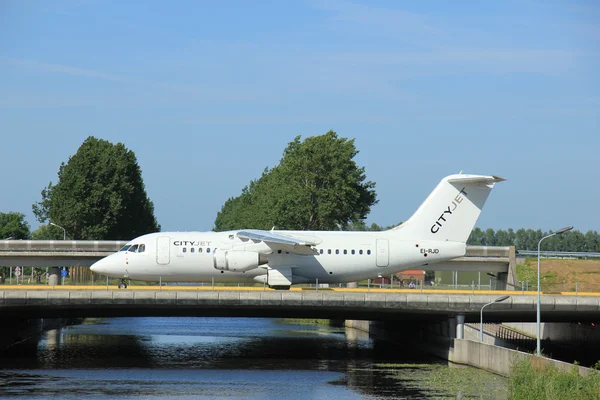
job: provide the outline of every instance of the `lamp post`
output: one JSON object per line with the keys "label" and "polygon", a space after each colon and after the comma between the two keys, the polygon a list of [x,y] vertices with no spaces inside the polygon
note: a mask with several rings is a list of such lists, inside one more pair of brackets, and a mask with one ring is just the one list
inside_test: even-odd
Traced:
{"label": "lamp post", "polygon": [[483,309],[487,306],[496,303],[504,301],[510,297],[511,296],[507,295],[498,298],[491,302],[486,304],[481,308],[480,315],[480,341],[483,342]]}
{"label": "lamp post", "polygon": [[66,231],[64,227],[63,229],[63,227],[56,224],[52,222],[51,222],[48,224],[58,227],[63,230],[63,240],[66,240]]}
{"label": "lamp post", "polygon": [[540,254],[541,242],[545,239],[551,237],[555,235],[564,233],[573,229],[573,226],[569,226],[561,229],[556,232],[550,234],[541,238],[538,243],[538,255],[537,278],[537,299],[536,314],[537,312],[536,321],[536,352],[537,356],[541,356],[541,332],[540,328],[541,324],[540,307],[541,294],[540,271]]}

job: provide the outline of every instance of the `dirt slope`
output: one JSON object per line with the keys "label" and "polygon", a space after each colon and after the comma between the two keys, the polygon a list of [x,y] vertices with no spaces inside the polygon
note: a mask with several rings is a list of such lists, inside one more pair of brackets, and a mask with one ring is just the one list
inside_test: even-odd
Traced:
{"label": "dirt slope", "polygon": [[[542,290],[547,291],[575,291],[576,283],[580,292],[600,292],[600,260],[556,259],[541,259],[541,272]],[[534,291],[537,280],[537,259],[527,259],[525,264],[521,264],[517,265],[517,276],[520,281],[529,280],[529,289]]]}

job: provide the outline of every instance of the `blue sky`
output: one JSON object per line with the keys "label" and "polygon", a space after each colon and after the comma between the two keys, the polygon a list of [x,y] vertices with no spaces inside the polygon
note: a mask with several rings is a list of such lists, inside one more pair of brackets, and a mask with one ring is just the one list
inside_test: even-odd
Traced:
{"label": "blue sky", "polygon": [[528,228],[550,230],[573,224],[577,230],[600,230],[599,202],[600,89],[600,3],[593,1],[414,2],[410,1],[125,1],[5,1],[0,2],[0,147],[3,163],[0,210],[23,212],[34,230],[39,226],[30,209],[50,180],[56,182],[59,165],[70,157],[88,135],[126,144],[136,154],[162,230],[210,230],[225,199],[238,195],[244,185],[278,162],[287,143],[297,135],[312,136],[334,129],[341,136],[356,139],[358,165],[365,166],[368,179],[375,182],[379,201],[367,219],[385,226],[407,219],[442,177],[459,171],[507,177],[492,193],[477,225],[483,228]]}

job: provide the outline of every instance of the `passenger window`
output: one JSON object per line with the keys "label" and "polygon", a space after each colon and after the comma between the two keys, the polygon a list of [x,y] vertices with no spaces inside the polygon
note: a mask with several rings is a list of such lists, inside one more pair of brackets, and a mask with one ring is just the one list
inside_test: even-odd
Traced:
{"label": "passenger window", "polygon": [[363,254],[363,250],[361,250],[363,249],[359,250],[359,255],[362,255]]}
{"label": "passenger window", "polygon": [[324,253],[324,250],[322,249],[320,249],[319,253],[322,254]]}
{"label": "passenger window", "polygon": [[145,251],[145,244],[140,244],[138,249],[138,253],[146,252]]}
{"label": "passenger window", "polygon": [[182,250],[184,254],[185,252],[186,254],[187,250],[184,246]]}
{"label": "passenger window", "polygon": [[192,247],[190,250],[191,253],[194,253],[195,252],[195,248]]}
{"label": "passenger window", "polygon": [[331,249],[328,249],[328,254],[332,254],[332,253]]}
{"label": "passenger window", "polygon": [[354,255],[355,255],[355,250],[353,250],[355,249],[351,250],[351,254]]}
{"label": "passenger window", "polygon": [[339,254],[339,249],[336,249],[335,252],[337,254]]}
{"label": "passenger window", "polygon": [[210,248],[207,248],[206,253],[210,253]]}
{"label": "passenger window", "polygon": [[345,255],[347,255],[347,251],[345,248],[343,251],[344,256]]}
{"label": "passenger window", "polygon": [[130,247],[128,251],[131,252],[135,253],[136,251],[137,253],[138,245],[134,245]]}
{"label": "passenger window", "polygon": [[202,253],[203,250],[201,249],[203,248],[199,248],[198,251],[200,253]]}
{"label": "passenger window", "polygon": [[367,250],[367,255],[370,255],[371,254],[371,250]]}

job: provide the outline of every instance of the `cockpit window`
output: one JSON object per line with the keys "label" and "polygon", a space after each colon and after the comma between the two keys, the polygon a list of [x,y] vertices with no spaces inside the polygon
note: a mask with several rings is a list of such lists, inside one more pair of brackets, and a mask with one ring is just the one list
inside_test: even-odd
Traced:
{"label": "cockpit window", "polygon": [[131,246],[132,245],[128,244],[124,246],[119,250],[122,251],[127,251]]}
{"label": "cockpit window", "polygon": [[138,248],[138,245],[136,244],[132,246],[127,250],[130,252],[137,252]]}
{"label": "cockpit window", "polygon": [[141,253],[145,251],[145,244],[140,244],[138,249],[138,253]]}

